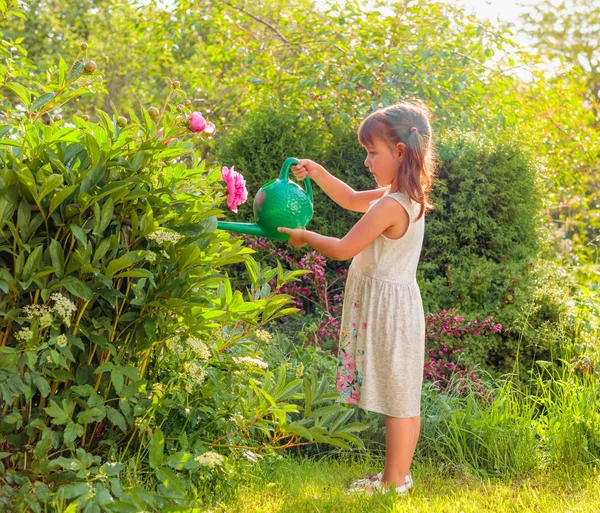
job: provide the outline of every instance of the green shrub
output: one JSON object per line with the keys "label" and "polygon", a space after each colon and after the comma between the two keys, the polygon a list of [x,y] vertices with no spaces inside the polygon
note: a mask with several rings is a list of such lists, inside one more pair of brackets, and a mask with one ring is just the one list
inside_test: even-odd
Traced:
{"label": "green shrub", "polygon": [[[559,320],[559,314],[568,294],[558,277],[552,275],[552,268],[536,258],[547,244],[548,233],[540,218],[541,201],[536,162],[519,144],[518,135],[506,132],[492,138],[483,133],[438,130],[436,146],[440,161],[438,182],[433,185],[432,198],[436,208],[426,216],[424,242],[417,275],[426,312],[433,312],[457,308],[467,321],[492,315],[504,328],[503,333],[480,340],[468,352],[472,363],[481,365],[491,371],[505,372],[514,368],[516,355],[520,354],[526,366],[537,357],[547,357],[551,348],[551,337],[541,338],[542,326],[552,329]],[[333,174],[358,191],[376,187],[364,164],[365,153],[357,140],[355,126],[336,124],[326,126],[317,119],[311,127],[295,110],[279,106],[275,109],[250,112],[229,138],[217,144],[219,158],[227,160],[235,157],[247,167],[245,176],[255,190],[278,171],[282,157],[294,151],[294,156],[310,158],[321,163]],[[319,187],[314,187],[315,215],[308,228],[327,235],[343,237],[362,215],[344,210],[328,198]],[[272,250],[256,254],[261,261],[272,263],[273,255],[283,251],[294,256],[305,253],[305,248],[293,249],[280,241],[267,241]],[[328,261],[327,272],[333,280],[339,269],[347,267],[349,262]],[[237,265],[232,274],[238,287],[245,283],[244,269]],[[523,312],[535,312],[528,319],[531,328],[520,334]],[[239,219],[252,219],[250,202]]]}
{"label": "green shrub", "polygon": [[[238,458],[243,449],[269,452],[293,447],[300,439],[343,447],[361,443],[353,433],[362,426],[344,424],[350,410],[334,402],[335,394],[309,370],[306,380],[265,366],[256,330],[270,321],[297,311],[288,307],[291,297],[277,291],[304,272],[265,268],[249,257],[253,251],[225,232],[215,230],[224,191],[219,183],[220,169],[207,169],[196,147],[205,135],[192,135],[184,123],[188,110],[178,111],[169,100],[186,93],[173,89],[156,121],[143,108],[140,119],[131,111],[128,118],[96,110],[96,121],[77,116],[65,121],[53,114],[69,99],[92,93],[99,76],[85,72],[83,60],[79,57],[69,68],[62,58],[46,90],[32,90],[13,81],[6,87],[17,92],[20,104],[11,110],[10,123],[0,128],[0,234],[0,452],[0,505],[40,511],[43,503],[61,509],[98,511],[110,503],[113,510],[163,510],[171,504],[202,504],[194,484],[199,478],[213,484],[227,471],[227,457]],[[245,293],[232,287],[225,269],[233,263],[244,263],[251,280]],[[119,480],[126,468],[128,475],[144,476],[145,491]],[[273,289],[264,285],[273,276],[277,282]]]}

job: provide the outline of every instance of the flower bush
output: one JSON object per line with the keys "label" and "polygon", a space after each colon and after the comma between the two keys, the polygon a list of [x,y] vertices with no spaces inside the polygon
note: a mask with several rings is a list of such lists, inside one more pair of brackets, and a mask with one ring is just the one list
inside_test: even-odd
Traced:
{"label": "flower bush", "polygon": [[481,380],[476,378],[476,373],[469,370],[469,365],[460,360],[466,346],[468,352],[468,343],[464,342],[465,336],[469,335],[478,337],[483,335],[502,332],[502,325],[498,323],[494,324],[491,317],[481,322],[475,320],[462,324],[465,317],[456,315],[457,308],[426,315],[426,361],[424,367],[424,378],[432,382],[437,389],[442,392],[452,391],[456,394],[461,395],[474,391],[481,397],[488,401],[493,400],[493,394],[488,394],[482,385]]}
{"label": "flower bush", "polygon": [[[56,114],[71,99],[94,92],[100,83],[99,70],[85,70],[85,58],[80,54],[70,67],[61,59],[44,90],[10,80],[3,85],[17,96],[16,104],[6,111],[0,149],[0,380],[0,509],[43,511],[43,505],[71,511],[100,511],[163,510],[172,505],[203,504],[197,482],[212,486],[242,450],[269,453],[316,441],[345,448],[362,443],[352,434],[361,427],[342,425],[348,409],[333,403],[334,397],[311,371],[302,379],[264,364],[260,353],[267,323],[298,310],[288,306],[292,298],[279,289],[306,271],[262,268],[250,257],[254,251],[215,226],[225,194],[218,169],[207,169],[196,148],[208,132],[196,134],[185,123],[186,107],[173,107],[170,98],[185,98],[185,92],[173,82],[161,111],[109,115],[101,110],[64,120]],[[225,268],[234,263],[245,263],[252,280],[247,296],[232,288]],[[273,291],[266,281],[275,278]]]}

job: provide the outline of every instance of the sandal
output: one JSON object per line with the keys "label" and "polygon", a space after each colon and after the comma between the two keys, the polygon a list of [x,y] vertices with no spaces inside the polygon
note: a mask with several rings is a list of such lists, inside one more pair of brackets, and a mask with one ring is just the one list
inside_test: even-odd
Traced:
{"label": "sandal", "polygon": [[[376,480],[374,478],[378,480],[382,480],[384,471],[382,470],[380,473],[376,474],[375,473],[371,474],[365,478],[362,478],[355,480],[351,483],[350,488],[356,488],[358,487],[362,489],[365,485]],[[406,477],[405,484],[406,488],[410,491],[414,488],[414,484],[410,471]]]}
{"label": "sandal", "polygon": [[[387,491],[392,488],[384,486],[382,481],[384,470],[377,474],[372,474],[367,477],[353,481],[350,487],[344,492],[348,494],[365,491],[371,493],[378,490]],[[404,494],[412,491],[414,485],[410,471],[405,480],[405,484],[395,487],[397,494]]]}

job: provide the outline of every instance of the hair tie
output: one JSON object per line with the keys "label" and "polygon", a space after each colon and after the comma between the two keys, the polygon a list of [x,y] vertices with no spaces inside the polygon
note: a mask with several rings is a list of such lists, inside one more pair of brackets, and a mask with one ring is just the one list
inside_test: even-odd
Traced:
{"label": "hair tie", "polygon": [[416,131],[418,131],[418,128],[416,127],[411,127],[410,130],[411,132]]}

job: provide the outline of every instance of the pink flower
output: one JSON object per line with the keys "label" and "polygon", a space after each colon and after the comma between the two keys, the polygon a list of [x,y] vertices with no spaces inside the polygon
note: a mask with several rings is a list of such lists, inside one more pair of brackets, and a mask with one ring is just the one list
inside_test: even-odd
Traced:
{"label": "pink flower", "polygon": [[210,135],[214,134],[216,132],[216,128],[214,124],[212,122],[208,122],[208,123],[205,129],[204,128],[204,132]]}
{"label": "pink flower", "polygon": [[227,200],[228,207],[235,213],[237,213],[237,206],[245,202],[247,198],[247,191],[245,185],[245,180],[241,174],[234,170],[234,166],[228,168],[224,166],[222,169],[222,179],[226,182],[228,195]]}
{"label": "pink flower", "polygon": [[204,117],[198,112],[193,112],[189,118],[189,129],[193,132],[200,132],[204,131],[207,127],[207,123]]}
{"label": "pink flower", "polygon": [[367,322],[362,322],[362,329],[365,330],[367,326]]}

